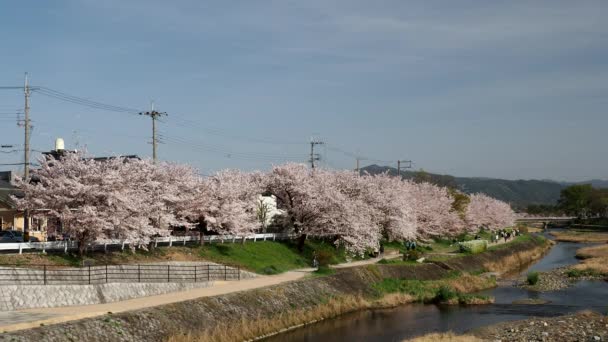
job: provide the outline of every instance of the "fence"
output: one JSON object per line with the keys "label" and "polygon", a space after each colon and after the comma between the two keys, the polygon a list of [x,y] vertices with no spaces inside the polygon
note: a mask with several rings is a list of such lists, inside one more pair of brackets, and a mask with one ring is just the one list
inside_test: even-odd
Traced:
{"label": "fence", "polygon": [[[49,251],[63,251],[66,253],[70,250],[76,250],[78,247],[78,243],[73,241],[52,241],[48,242],[36,242],[14,243],[0,243],[0,252],[17,252],[21,255],[23,251],[40,251],[44,252]],[[291,234],[268,233],[266,234],[254,234],[245,236],[229,235],[210,235],[204,236],[204,241],[209,243],[216,242],[224,243],[229,242],[258,241],[294,239],[295,235]],[[154,247],[161,245],[169,246],[178,245],[185,245],[188,243],[198,243],[201,239],[197,236],[171,236],[167,237],[160,237],[153,239]],[[126,240],[110,240],[112,241],[101,242],[88,245],[86,250],[98,250],[119,249],[123,250],[131,244]]]}
{"label": "fence", "polygon": [[29,265],[25,268],[12,264],[1,264],[0,269],[0,285],[77,285],[115,283],[143,283],[200,282],[218,280],[241,280],[241,268],[215,264],[189,265],[154,265],[150,264],[89,266],[76,268],[68,268],[64,266],[48,265]]}

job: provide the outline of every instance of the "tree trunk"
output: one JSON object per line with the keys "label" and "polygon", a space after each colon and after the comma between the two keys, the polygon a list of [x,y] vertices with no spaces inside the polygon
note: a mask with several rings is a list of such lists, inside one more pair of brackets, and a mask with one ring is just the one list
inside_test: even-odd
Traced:
{"label": "tree trunk", "polygon": [[86,242],[84,240],[80,240],[79,242],[78,240],[78,253],[81,258],[84,256],[86,249]]}
{"label": "tree trunk", "polygon": [[202,247],[204,244],[204,230],[206,230],[206,222],[204,219],[200,219],[199,222],[199,243]]}
{"label": "tree trunk", "polygon": [[298,250],[299,252],[303,252],[304,250],[305,243],[307,236],[306,234],[301,234],[298,241]]}

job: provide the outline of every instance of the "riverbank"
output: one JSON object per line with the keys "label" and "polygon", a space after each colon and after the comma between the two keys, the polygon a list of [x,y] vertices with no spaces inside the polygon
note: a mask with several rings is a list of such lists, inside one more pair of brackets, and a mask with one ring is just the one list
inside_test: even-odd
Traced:
{"label": "riverbank", "polygon": [[584,311],[574,314],[549,318],[535,318],[501,323],[478,329],[467,334],[461,335],[456,335],[452,333],[431,334],[408,340],[410,342],[427,342],[434,341],[438,342],[493,341],[602,341],[608,340],[608,317],[598,313],[589,311]]}
{"label": "riverbank", "polygon": [[583,230],[567,230],[563,231],[556,231],[549,233],[554,236],[556,241],[565,242],[592,243],[608,243],[608,233],[604,232],[600,232]]}
{"label": "riverbank", "polygon": [[[382,306],[392,306],[413,301],[415,297],[403,291],[382,296],[374,285],[390,278],[424,281],[436,281],[453,277],[456,271],[463,277],[463,284],[469,284],[471,279],[486,271],[514,271],[520,269],[542,255],[550,246],[548,242],[539,238],[531,238],[525,241],[509,244],[502,248],[478,254],[455,258],[438,263],[430,263],[414,265],[371,265],[346,269],[337,269],[335,274],[323,277],[309,278],[263,288],[218,296],[201,298],[172,304],[52,325],[21,331],[10,332],[0,335],[0,340],[31,341],[62,341],[66,340],[111,341],[127,340],[134,341],[181,341],[220,340],[224,341],[250,339],[356,310]],[[492,282],[481,283],[492,287]]]}

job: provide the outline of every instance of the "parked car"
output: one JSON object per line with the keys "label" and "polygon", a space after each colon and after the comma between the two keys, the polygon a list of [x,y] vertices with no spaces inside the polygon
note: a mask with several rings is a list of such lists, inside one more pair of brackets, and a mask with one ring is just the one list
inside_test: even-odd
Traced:
{"label": "parked car", "polygon": [[4,231],[0,231],[0,243],[13,243],[24,242],[24,240],[23,233],[20,231],[8,230]]}

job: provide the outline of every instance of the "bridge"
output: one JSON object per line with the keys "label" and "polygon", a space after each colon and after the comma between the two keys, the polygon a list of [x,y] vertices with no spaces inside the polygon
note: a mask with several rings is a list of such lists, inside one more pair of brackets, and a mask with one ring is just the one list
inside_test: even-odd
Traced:
{"label": "bridge", "polygon": [[542,224],[544,228],[550,223],[567,223],[572,221],[577,218],[575,217],[566,217],[563,216],[559,217],[522,217],[515,219],[516,223],[538,223]]}

